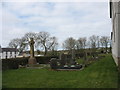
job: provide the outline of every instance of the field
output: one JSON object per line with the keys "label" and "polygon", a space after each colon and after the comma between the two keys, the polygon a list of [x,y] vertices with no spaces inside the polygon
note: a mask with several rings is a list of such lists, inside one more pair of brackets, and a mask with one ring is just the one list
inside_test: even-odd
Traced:
{"label": "field", "polygon": [[118,86],[118,72],[114,62],[111,56],[112,55],[106,55],[106,57],[100,60],[96,61],[87,67],[80,71],[55,71],[48,69],[29,69],[25,68],[13,70],[8,70],[3,72],[3,82],[2,84],[3,88],[117,88]]}

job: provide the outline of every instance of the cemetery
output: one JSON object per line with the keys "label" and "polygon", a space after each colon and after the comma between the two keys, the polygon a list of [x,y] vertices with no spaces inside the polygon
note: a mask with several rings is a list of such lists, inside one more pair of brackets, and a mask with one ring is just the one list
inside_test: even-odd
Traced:
{"label": "cemetery", "polygon": [[[80,70],[84,68],[87,64],[83,63],[85,64],[81,63],[83,64],[78,64],[78,62],[76,62],[76,56],[74,52],[74,51],[73,49],[71,55],[65,55],[64,53],[60,53],[59,57],[49,57],[47,60],[47,58],[43,61],[48,60],[45,62],[41,63],[40,59],[39,58],[34,56],[34,43],[35,43],[33,39],[34,38],[30,38],[30,43],[29,41],[30,49],[30,56],[28,59],[27,57],[22,60],[15,58],[18,60],[8,60],[10,59],[3,60],[3,70],[6,69],[6,66],[9,70],[9,68],[14,69],[23,68],[21,67],[30,68],[28,67],[33,68],[41,68],[41,65],[39,64],[51,64],[49,65],[51,69],[58,70]],[[94,54],[93,54],[94,56],[96,55]],[[8,65],[6,64],[7,62],[8,64]],[[86,57],[85,55],[84,57]],[[10,68],[9,66],[10,64]],[[36,59],[37,58],[39,59]]]}
{"label": "cemetery", "polygon": [[83,70],[73,71],[57,71],[53,69],[50,69],[49,66],[47,67],[48,64],[45,65],[47,66],[43,66],[46,64],[41,64],[41,65],[43,68],[23,68],[7,70],[3,71],[3,82],[2,87],[5,88],[117,88],[118,84],[118,73],[114,62],[111,56],[112,55],[105,55],[105,58],[103,58],[100,60],[93,63],[87,67],[86,66]]}
{"label": "cemetery", "polygon": [[[54,1],[55,0],[47,2],[46,0],[42,2],[38,0],[34,0],[20,1],[15,0],[11,2],[2,0],[1,5],[0,12],[2,13],[1,24],[1,32],[0,55],[0,64],[1,68],[0,73],[0,80],[2,84],[0,82],[0,88],[3,89],[10,89],[8,88],[15,89],[20,88],[24,89],[35,88],[87,88],[107,88],[120,89],[120,35],[119,31],[120,25],[120,0],[107,0],[104,2],[95,2],[97,1],[87,2],[89,1],[82,2],[78,0],[78,2],[72,0],[72,3],[68,1],[67,2],[58,0],[58,2]],[[108,16],[108,10],[110,15]]]}
{"label": "cemetery", "polygon": [[31,38],[29,43],[30,47],[30,57],[21,58],[11,59],[2,60],[3,64],[3,85],[2,83],[3,88],[69,88],[107,88],[105,87],[115,88],[117,87],[117,83],[118,77],[117,78],[118,73],[114,62],[112,56],[111,58],[111,54],[99,54],[93,53],[92,56],[88,54],[84,54],[87,55],[82,57],[84,58],[79,58],[83,56],[81,56],[78,58],[76,58],[75,52],[74,54],[72,49],[72,55],[65,55],[65,54],[61,52],[59,56],[55,57],[36,57],[34,55],[34,42],[33,38]]}
{"label": "cemetery", "polygon": [[53,58],[51,59],[50,62],[51,69],[60,70],[78,70],[82,69],[82,65],[80,65],[77,63],[76,62],[74,59],[68,59],[70,58],[66,59],[64,57],[59,59]]}

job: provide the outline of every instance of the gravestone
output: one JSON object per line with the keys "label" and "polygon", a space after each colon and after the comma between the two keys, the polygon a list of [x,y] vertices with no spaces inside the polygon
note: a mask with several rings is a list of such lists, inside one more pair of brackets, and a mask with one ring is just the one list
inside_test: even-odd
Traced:
{"label": "gravestone", "polygon": [[76,50],[72,49],[72,58],[70,60],[70,64],[75,64],[75,51]]}
{"label": "gravestone", "polygon": [[34,43],[35,43],[33,39],[34,38],[30,38],[30,43],[29,41],[30,47],[30,57],[28,61],[29,66],[30,65],[37,64],[36,58],[34,56]]}
{"label": "gravestone", "polygon": [[59,58],[61,61],[62,59],[62,53],[60,53]]}
{"label": "gravestone", "polygon": [[66,55],[63,53],[61,53],[60,58],[60,62],[61,66],[64,66],[66,63]]}
{"label": "gravestone", "polygon": [[66,59],[66,55],[64,53],[60,53],[60,57],[59,55],[60,60],[65,60]]}
{"label": "gravestone", "polygon": [[73,48],[72,50],[72,59],[76,58],[75,57],[75,52]]}

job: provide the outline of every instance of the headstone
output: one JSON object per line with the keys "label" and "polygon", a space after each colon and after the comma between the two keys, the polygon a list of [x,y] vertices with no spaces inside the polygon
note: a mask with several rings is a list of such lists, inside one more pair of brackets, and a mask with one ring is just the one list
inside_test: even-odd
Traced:
{"label": "headstone", "polygon": [[72,56],[70,60],[70,65],[73,64],[75,64],[75,51],[76,50],[72,49],[72,54],[71,52]]}
{"label": "headstone", "polygon": [[64,53],[61,53],[60,58],[60,65],[63,66],[64,66],[65,63],[66,65],[66,57]]}
{"label": "headstone", "polygon": [[63,53],[62,52],[60,59],[61,60],[65,60],[66,58],[65,54]]}
{"label": "headstone", "polygon": [[59,59],[62,60],[62,53],[60,51]]}
{"label": "headstone", "polygon": [[37,64],[36,59],[34,56],[34,43],[35,43],[33,39],[34,38],[30,38],[30,43],[29,41],[30,47],[30,57],[28,61],[29,62],[27,63],[32,65],[33,64]]}
{"label": "headstone", "polygon": [[57,59],[56,58],[52,58],[50,61],[50,65],[52,69],[57,69],[58,68]]}
{"label": "headstone", "polygon": [[75,57],[75,53],[73,48],[72,50],[72,59],[76,58]]}

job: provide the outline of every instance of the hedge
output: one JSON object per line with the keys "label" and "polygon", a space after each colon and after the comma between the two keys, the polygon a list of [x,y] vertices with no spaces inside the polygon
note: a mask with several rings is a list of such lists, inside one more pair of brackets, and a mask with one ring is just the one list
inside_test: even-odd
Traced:
{"label": "hedge", "polygon": [[27,61],[28,63],[28,58],[12,58],[10,59],[2,59],[2,70],[13,69],[18,69],[18,66],[21,65],[26,65]]}
{"label": "hedge", "polygon": [[58,57],[56,56],[51,56],[53,57],[47,56],[42,56],[40,57],[36,57],[37,62],[40,64],[49,64],[50,63],[50,59],[53,58],[57,58],[58,60]]}
{"label": "hedge", "polygon": [[[29,57],[24,57],[22,58],[16,58],[6,59],[2,59],[2,69],[3,71],[9,69],[18,69],[19,67],[19,65],[23,65],[24,66],[28,64],[28,61]],[[53,58],[59,58],[56,56],[52,57],[48,56],[41,56],[39,57],[35,57],[37,61],[37,63],[42,64],[49,64],[50,63],[50,59]]]}

